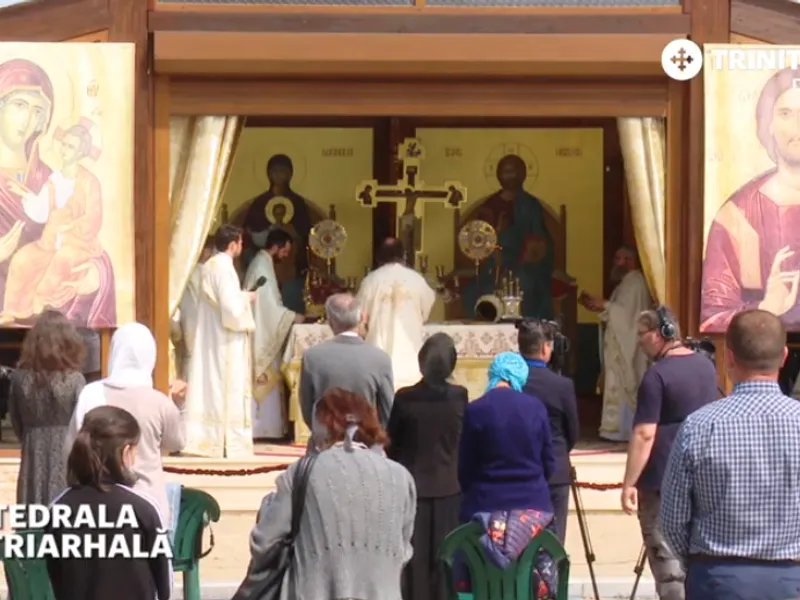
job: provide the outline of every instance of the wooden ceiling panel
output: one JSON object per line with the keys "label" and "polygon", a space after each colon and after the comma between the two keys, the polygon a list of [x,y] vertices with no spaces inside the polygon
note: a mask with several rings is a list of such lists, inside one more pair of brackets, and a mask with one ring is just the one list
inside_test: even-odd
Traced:
{"label": "wooden ceiling panel", "polygon": [[590,12],[556,13],[476,14],[465,11],[430,14],[427,9],[423,12],[407,13],[379,12],[366,13],[247,11],[156,11],[149,14],[149,29],[156,32],[171,31],[317,33],[337,33],[468,34],[668,34],[674,38],[688,35],[690,28],[689,15],[672,12]]}
{"label": "wooden ceiling panel", "polygon": [[800,43],[800,5],[782,0],[733,0],[731,4],[730,23],[731,32],[766,43],[776,44],[795,45]]}

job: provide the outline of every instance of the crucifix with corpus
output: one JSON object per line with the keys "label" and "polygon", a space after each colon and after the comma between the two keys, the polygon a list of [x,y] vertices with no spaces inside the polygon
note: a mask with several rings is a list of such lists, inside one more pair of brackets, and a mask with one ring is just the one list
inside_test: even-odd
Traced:
{"label": "crucifix with corpus", "polygon": [[[356,187],[356,199],[362,206],[373,209],[381,202],[394,203],[397,207],[396,237],[402,241],[407,253],[406,259],[409,266],[416,267],[416,258],[424,253],[424,245],[422,221],[426,203],[433,202],[439,203],[450,209],[455,210],[465,203],[467,198],[467,188],[458,181],[446,181],[441,186],[426,186],[421,176],[421,164],[425,157],[425,151],[419,140],[414,138],[408,138],[398,147],[398,160],[403,166],[402,178],[393,185],[380,185],[374,180],[363,181]],[[422,265],[422,271],[426,270],[426,265]]]}

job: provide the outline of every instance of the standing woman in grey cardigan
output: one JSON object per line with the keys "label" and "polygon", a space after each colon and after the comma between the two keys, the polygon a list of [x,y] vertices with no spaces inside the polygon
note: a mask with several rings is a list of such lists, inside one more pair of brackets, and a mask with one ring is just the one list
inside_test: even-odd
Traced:
{"label": "standing woman in grey cardigan", "polygon": [[[401,600],[400,581],[402,569],[412,555],[411,543],[416,507],[416,492],[413,479],[405,468],[387,458],[383,450],[388,441],[386,434],[379,424],[376,411],[362,396],[335,387],[325,393],[317,404],[315,412],[316,445],[321,451],[311,470],[293,558],[282,587],[282,600]],[[251,534],[250,545],[254,563],[289,533],[292,516],[292,484],[297,462],[276,480],[277,491],[266,498],[260,510],[258,522]],[[257,587],[260,574],[249,572],[233,600],[251,598]]]}

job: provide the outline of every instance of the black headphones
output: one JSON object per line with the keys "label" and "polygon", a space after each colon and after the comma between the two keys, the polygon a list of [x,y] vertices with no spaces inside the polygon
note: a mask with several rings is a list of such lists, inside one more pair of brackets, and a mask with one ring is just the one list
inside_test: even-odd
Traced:
{"label": "black headphones", "polygon": [[661,336],[666,340],[670,340],[675,339],[677,332],[676,326],[672,319],[669,315],[666,308],[663,305],[656,308],[656,314],[658,318],[658,330]]}

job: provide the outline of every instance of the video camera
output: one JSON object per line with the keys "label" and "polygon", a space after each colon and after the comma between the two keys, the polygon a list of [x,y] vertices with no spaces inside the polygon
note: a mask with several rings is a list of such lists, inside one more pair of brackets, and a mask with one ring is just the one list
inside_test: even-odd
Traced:
{"label": "video camera", "polygon": [[547,367],[556,372],[560,373],[565,365],[566,356],[570,348],[570,339],[561,332],[561,325],[558,321],[552,320],[529,318],[524,318],[515,322],[515,327],[519,330],[537,327],[541,329],[546,341],[551,342],[553,347],[551,358]]}
{"label": "video camera", "polygon": [[706,357],[716,366],[716,362],[715,358],[716,352],[716,348],[713,342],[709,338],[697,339],[688,337],[680,341],[684,347],[689,349],[696,353],[700,354]]}

